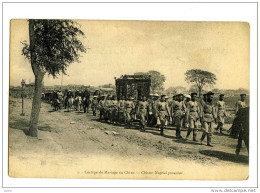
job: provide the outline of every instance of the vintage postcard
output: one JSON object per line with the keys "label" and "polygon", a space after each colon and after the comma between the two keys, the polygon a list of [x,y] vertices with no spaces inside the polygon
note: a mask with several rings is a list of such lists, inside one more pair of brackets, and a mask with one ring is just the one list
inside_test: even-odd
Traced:
{"label": "vintage postcard", "polygon": [[249,176],[249,107],[250,27],[248,22],[203,22],[145,21],[59,20],[15,19],[10,21],[10,78],[9,101],[9,176],[20,178],[69,178],[114,179],[235,180],[247,180]]}

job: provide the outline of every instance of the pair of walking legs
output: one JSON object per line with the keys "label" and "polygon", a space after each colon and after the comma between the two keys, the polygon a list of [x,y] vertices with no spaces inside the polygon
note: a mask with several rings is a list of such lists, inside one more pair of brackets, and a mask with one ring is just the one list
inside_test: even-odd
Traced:
{"label": "pair of walking legs", "polygon": [[190,128],[190,126],[187,132],[186,139],[188,139],[190,134],[193,132],[193,141],[197,141],[197,128]]}
{"label": "pair of walking legs", "polygon": [[222,130],[223,132],[223,125],[225,125],[221,122],[218,122],[218,124],[216,130],[216,131],[220,130],[220,134],[223,134]]}
{"label": "pair of walking legs", "polygon": [[211,141],[212,137],[212,122],[203,122],[203,129],[204,129],[203,133],[201,137],[201,145],[203,141],[206,136],[207,136],[207,146],[211,146],[212,147]]}
{"label": "pair of walking legs", "polygon": [[239,132],[238,140],[236,148],[236,155],[239,155],[241,147],[242,147],[242,142],[243,140],[245,144],[248,151],[249,153],[249,134],[248,130],[246,130],[240,129]]}
{"label": "pair of walking legs", "polygon": [[146,114],[145,113],[141,113],[140,118],[140,129],[141,131],[145,131],[146,119]]}
{"label": "pair of walking legs", "polygon": [[129,129],[130,128],[132,124],[133,116],[132,117],[131,112],[127,112],[125,113],[126,125]]}
{"label": "pair of walking legs", "polygon": [[178,138],[182,138],[181,133],[181,123],[183,118],[179,116],[175,116],[177,117],[174,117],[176,128],[176,137]]}
{"label": "pair of walking legs", "polygon": [[125,119],[124,112],[123,111],[119,111],[117,114],[117,120],[119,125],[125,124]]}
{"label": "pair of walking legs", "polygon": [[192,131],[193,133],[193,141],[197,141],[196,136],[197,138],[197,131],[198,127],[197,124],[197,120],[191,119],[189,121],[189,126],[188,131],[186,137],[187,140],[188,138],[191,133]]}

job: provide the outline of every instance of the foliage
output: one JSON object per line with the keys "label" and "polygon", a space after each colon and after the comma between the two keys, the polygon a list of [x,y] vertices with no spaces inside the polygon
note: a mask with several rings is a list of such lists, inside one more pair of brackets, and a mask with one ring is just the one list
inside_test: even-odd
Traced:
{"label": "foliage", "polygon": [[192,83],[196,85],[199,91],[199,96],[201,95],[202,89],[206,86],[210,85],[211,86],[215,84],[217,79],[215,74],[211,73],[212,72],[205,71],[198,69],[194,69],[186,71],[185,76],[185,81],[189,82],[187,83]]}
{"label": "foliage", "polygon": [[81,42],[78,38],[79,35],[84,37],[84,33],[78,28],[79,24],[73,21],[69,20],[33,20],[34,25],[33,28],[35,41],[34,46],[31,51],[29,46],[26,41],[21,42],[24,46],[22,50],[22,55],[24,55],[27,59],[31,60],[31,52],[35,52],[35,63],[42,71],[51,75],[55,78],[60,73],[66,74],[66,70],[69,65],[74,62],[79,62],[79,52],[86,52],[86,50]]}
{"label": "foliage", "polygon": [[181,93],[186,92],[186,88],[181,86],[172,87],[174,86],[170,87],[166,90],[167,94],[172,94],[173,95],[177,94],[181,92]]}
{"label": "foliage", "polygon": [[115,85],[114,85],[110,83],[109,84],[105,84],[100,86],[100,87],[105,88],[111,88],[115,89],[116,88]]}
{"label": "foliage", "polygon": [[151,77],[151,88],[153,92],[159,92],[164,90],[164,89],[163,85],[166,79],[164,75],[157,71],[151,70],[153,71],[143,72],[138,72],[134,74],[137,75],[150,75]]}
{"label": "foliage", "polygon": [[31,137],[37,137],[38,133],[37,125],[39,118],[41,103],[41,97],[43,85],[43,79],[46,73],[53,76],[54,78],[60,73],[66,74],[66,70],[69,65],[74,62],[79,62],[79,52],[86,52],[86,51],[82,43],[78,38],[79,35],[84,37],[84,33],[77,27],[77,23],[70,20],[29,20],[29,33],[30,45],[28,45],[26,41],[22,42],[24,46],[22,50],[22,54],[30,61],[31,65],[35,78],[34,96],[33,98],[29,132]]}
{"label": "foliage", "polygon": [[166,89],[166,93],[169,95],[170,94],[174,95],[178,93],[177,92],[175,88],[176,87],[171,86],[173,87],[170,87]]}
{"label": "foliage", "polygon": [[198,89],[196,85],[191,85],[188,92],[191,93],[195,93],[193,92],[198,93]]}

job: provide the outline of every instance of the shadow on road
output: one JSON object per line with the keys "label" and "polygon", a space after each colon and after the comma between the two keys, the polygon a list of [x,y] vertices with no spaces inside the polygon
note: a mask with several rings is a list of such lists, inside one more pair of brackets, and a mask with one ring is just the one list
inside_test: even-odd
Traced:
{"label": "shadow on road", "polygon": [[222,133],[216,133],[215,131],[213,135],[220,136],[225,136],[229,137],[231,135],[224,133],[220,134]]}
{"label": "shadow on road", "polygon": [[198,142],[194,141],[192,141],[192,139],[187,140],[183,139],[177,139],[177,137],[174,141],[174,142],[184,144],[197,145],[202,145]]}
{"label": "shadow on road", "polygon": [[[13,120],[11,121],[10,119],[9,123],[9,127],[13,129],[23,130],[21,131],[23,131],[25,135],[29,135],[29,121],[24,119],[16,119],[18,120]],[[45,124],[43,125],[38,125],[38,130],[51,132],[53,130],[49,125]]]}
{"label": "shadow on road", "polygon": [[[154,135],[161,136],[160,131],[157,129],[159,128],[155,129],[150,129],[145,131],[145,132],[150,133]],[[169,138],[169,139],[173,139],[176,137],[173,136],[164,134],[162,137]]]}
{"label": "shadow on road", "polygon": [[65,113],[73,113],[75,111],[73,110],[69,109],[71,110],[64,110]]}
{"label": "shadow on road", "polygon": [[237,156],[235,153],[233,154],[220,151],[204,150],[202,150],[198,152],[202,153],[201,154],[212,157],[216,157],[217,158],[224,161],[228,161],[238,163],[248,164],[249,163],[249,159],[248,156],[241,155]]}

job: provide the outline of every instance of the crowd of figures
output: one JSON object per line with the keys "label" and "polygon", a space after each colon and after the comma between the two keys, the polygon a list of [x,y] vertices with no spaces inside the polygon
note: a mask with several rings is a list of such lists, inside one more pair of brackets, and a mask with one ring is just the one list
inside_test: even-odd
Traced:
{"label": "crowd of figures", "polygon": [[[182,128],[188,129],[184,140],[188,140],[192,133],[192,141],[203,143],[203,142],[206,137],[207,146],[213,147],[211,141],[213,132],[219,132],[223,135],[223,128],[227,114],[224,98],[224,94],[219,94],[219,99],[216,104],[213,104],[214,93],[210,92],[203,95],[203,98],[198,100],[197,93],[191,93],[191,95],[186,95],[180,94],[173,96],[171,101],[166,95],[150,94],[148,98],[143,95],[141,100],[136,100],[132,97],[125,99],[124,96],[119,100],[117,100],[116,96],[109,95],[105,96],[101,96],[99,92],[94,93],[94,95],[91,100],[89,90],[72,92],[69,90],[63,94],[60,90],[52,93],[49,97],[45,94],[44,99],[51,102],[55,110],[59,110],[63,107],[69,110],[73,108],[79,111],[83,108],[84,112],[88,112],[89,105],[92,108],[93,116],[96,116],[97,111],[99,111],[99,120],[112,124],[119,125],[123,125],[127,128],[131,128],[134,121],[138,121],[140,131],[145,132],[147,127],[157,127],[161,135],[164,135],[164,130],[169,126],[176,126],[176,137],[182,140]],[[236,150],[236,154],[238,155],[241,149],[242,139],[245,143],[248,150],[249,142],[249,108],[245,101],[246,94],[241,94],[241,99],[236,104],[235,110],[236,112],[236,116],[232,125],[228,132],[229,132],[231,137],[238,138],[238,144]],[[203,130],[199,142],[197,139],[197,134],[199,129]],[[214,123],[218,126],[213,129]]]}
{"label": "crowd of figures", "polygon": [[61,110],[61,108],[64,108],[68,110],[69,111],[73,109],[80,111],[81,111],[83,108],[84,112],[88,112],[91,100],[90,99],[90,93],[88,90],[80,91],[76,90],[78,91],[73,92],[70,90],[65,90],[65,92],[63,94],[61,90],[57,90],[59,91],[56,91],[45,93],[42,94],[42,99],[49,103],[53,106],[55,111],[57,110]]}

